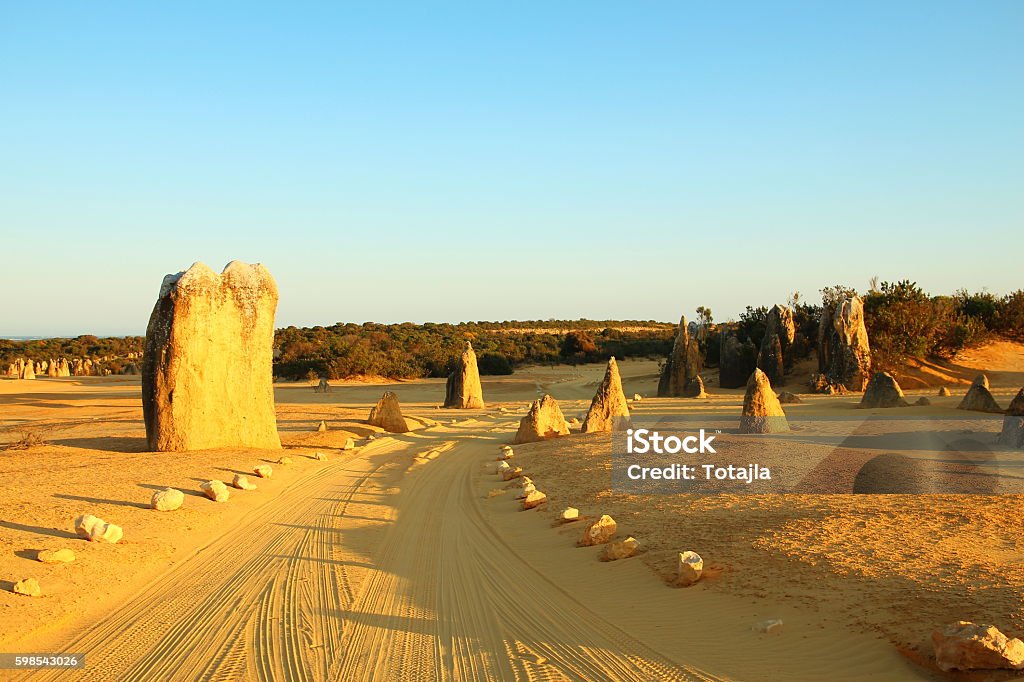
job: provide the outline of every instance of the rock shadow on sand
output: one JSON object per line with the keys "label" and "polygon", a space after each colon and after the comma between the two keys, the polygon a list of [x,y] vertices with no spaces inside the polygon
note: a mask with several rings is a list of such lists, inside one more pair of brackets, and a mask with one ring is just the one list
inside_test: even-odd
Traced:
{"label": "rock shadow on sand", "polygon": [[74,495],[59,493],[55,493],[53,497],[61,499],[107,505],[127,507],[133,508],[148,509],[150,505],[139,502],[135,502],[124,500],[118,500],[84,496]]}
{"label": "rock shadow on sand", "polygon": [[55,528],[48,528],[0,520],[0,528],[5,528],[34,534],[66,539],[80,539],[77,535],[71,532]]}
{"label": "rock shadow on sand", "polygon": [[89,450],[126,453],[140,453],[149,451],[145,437],[113,436],[103,436],[88,438],[68,438],[49,440],[49,444]]}

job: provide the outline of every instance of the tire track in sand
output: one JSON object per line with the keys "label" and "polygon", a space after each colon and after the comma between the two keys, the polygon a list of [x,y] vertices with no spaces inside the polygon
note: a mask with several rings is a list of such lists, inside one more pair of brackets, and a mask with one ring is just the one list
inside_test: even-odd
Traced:
{"label": "tire track in sand", "polygon": [[[207,680],[276,679],[298,680],[331,679],[331,669],[343,652],[341,620],[324,616],[338,611],[354,592],[348,562],[364,560],[346,552],[338,537],[347,506],[365,495],[369,480],[388,462],[388,451],[405,449],[399,441],[384,442],[347,454],[282,491],[279,496],[247,515],[241,523],[149,585],[110,617],[66,643],[62,650],[86,652],[87,666],[80,679],[152,680],[157,679],[200,679]],[[56,674],[33,674],[32,679],[53,679]]]}
{"label": "tire track in sand", "polygon": [[[361,593],[345,617],[349,621],[347,655],[339,670],[340,680],[711,680],[715,677],[669,660],[604,620],[523,560],[500,538],[485,519],[472,479],[480,461],[496,451],[497,436],[462,435],[453,449],[420,471],[418,479],[405,483],[396,506],[400,511]],[[465,435],[466,424],[452,430]]]}
{"label": "tire track in sand", "polygon": [[[133,680],[453,680],[719,680],[667,658],[605,620],[518,555],[490,526],[473,485],[479,462],[494,452],[500,435],[490,419],[434,429],[409,437],[383,440],[342,457],[287,488],[204,549],[172,569],[106,619],[67,643],[63,650],[85,652],[88,666],[78,678]],[[377,529],[361,555],[352,546],[369,521]],[[32,679],[53,679],[43,672]],[[370,519],[359,514],[370,507]]]}

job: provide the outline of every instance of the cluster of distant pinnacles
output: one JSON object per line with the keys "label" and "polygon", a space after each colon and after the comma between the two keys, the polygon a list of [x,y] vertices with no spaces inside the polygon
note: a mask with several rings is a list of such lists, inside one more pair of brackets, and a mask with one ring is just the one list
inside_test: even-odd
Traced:
{"label": "cluster of distant pinnacles", "polygon": [[66,358],[52,359],[36,361],[30,359],[20,358],[8,365],[6,376],[11,379],[34,380],[38,376],[44,376],[54,378],[77,376],[108,376],[115,373],[127,375],[139,375],[139,368],[135,361],[142,355],[138,353],[128,353],[127,358],[131,361],[116,372],[102,365],[111,358],[104,357],[94,360],[90,358],[75,358],[70,361]]}

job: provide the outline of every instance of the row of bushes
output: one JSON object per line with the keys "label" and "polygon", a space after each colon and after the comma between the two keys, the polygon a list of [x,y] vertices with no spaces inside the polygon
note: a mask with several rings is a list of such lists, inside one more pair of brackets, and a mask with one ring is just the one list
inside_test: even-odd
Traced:
{"label": "row of bushes", "polygon": [[915,283],[905,280],[893,283],[885,282],[864,296],[865,314],[875,365],[882,370],[894,368],[910,359],[924,359],[930,357],[949,358],[962,349],[997,336],[1024,340],[1024,290],[1000,297],[987,292],[972,293],[962,290],[950,296],[931,296]]}
{"label": "row of bushes", "polygon": [[[863,295],[866,325],[876,368],[885,370],[896,369],[911,359],[949,358],[962,349],[997,336],[1024,341],[1024,289],[1001,297],[985,292],[971,293],[963,289],[950,296],[931,296],[914,282],[904,280],[894,283],[882,282]],[[836,285],[821,290],[822,304],[809,304],[800,300],[799,294],[793,294],[788,303],[794,314],[796,337],[791,352],[795,360],[809,358],[816,350],[820,316],[824,307],[831,309],[841,300],[857,293],[852,288]],[[749,341],[758,348],[765,333],[769,307],[749,307],[729,326],[741,342]],[[701,342],[709,365],[717,366],[722,325],[710,329]]]}
{"label": "row of bushes", "polygon": [[[341,324],[306,328],[288,327],[276,331],[275,375],[289,380],[321,376],[334,379],[371,374],[396,378],[443,377],[450,373],[467,340],[473,342],[482,374],[511,374],[515,367],[530,363],[577,363],[603,361],[608,357],[666,357],[676,331],[673,324],[651,321],[599,321],[573,320],[403,324]],[[906,280],[894,283],[882,282],[863,295],[868,331],[876,368],[894,369],[911,358],[948,357],[963,348],[996,335],[1024,340],[1024,290],[1000,297],[987,292],[970,293],[963,289],[950,296],[931,296],[915,283]],[[20,341],[0,339],[0,364],[5,366],[19,357],[42,359],[65,357],[110,358],[110,366],[124,363],[129,353],[142,353],[143,337],[99,337],[86,335],[73,338]],[[821,311],[856,291],[842,285],[822,289],[822,304],[808,304],[795,293],[787,303],[793,311],[797,334],[791,353],[794,360],[810,357],[815,351]],[[764,335],[769,307],[749,307],[729,326],[741,341],[759,346]],[[722,326],[713,324],[710,308],[696,309],[703,329],[698,338],[709,366],[717,366]]]}
{"label": "row of bushes", "polygon": [[[320,376],[333,379],[371,375],[399,378],[444,377],[451,372],[467,341],[472,342],[478,357],[478,365],[482,374],[509,374],[518,366],[525,364],[575,363],[602,360],[611,355],[618,357],[658,357],[668,354],[675,328],[667,323],[628,321],[596,322],[567,321],[441,324],[338,324],[330,327],[288,328],[277,330],[276,341],[279,352],[275,365],[275,376],[297,380]],[[524,331],[549,328],[553,331]]]}

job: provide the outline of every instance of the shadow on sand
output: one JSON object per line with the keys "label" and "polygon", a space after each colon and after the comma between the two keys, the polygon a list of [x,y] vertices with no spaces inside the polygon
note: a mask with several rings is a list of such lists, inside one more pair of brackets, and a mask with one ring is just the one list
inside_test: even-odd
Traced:
{"label": "shadow on sand", "polygon": [[111,436],[103,437],[57,439],[50,441],[51,444],[84,449],[112,452],[133,453],[148,452],[148,445],[145,438],[141,437]]}
{"label": "shadow on sand", "polygon": [[78,539],[77,535],[71,532],[55,528],[48,528],[17,523],[6,521],[0,521],[0,527],[35,534],[67,539]]}
{"label": "shadow on sand", "polygon": [[68,500],[87,502],[97,504],[102,504],[145,509],[150,508],[148,504],[123,500],[117,500],[84,496],[57,493],[52,497]]}

